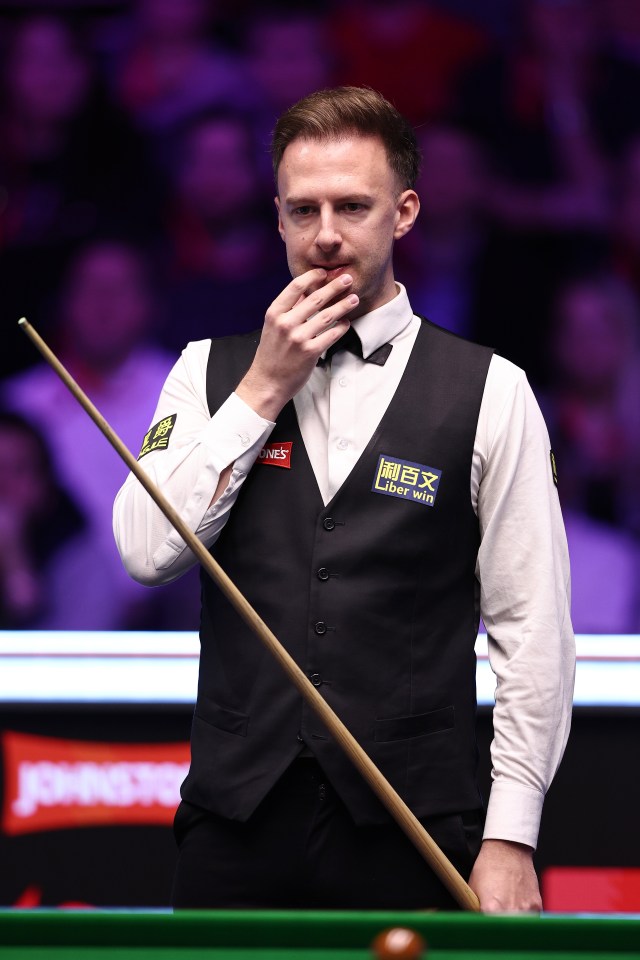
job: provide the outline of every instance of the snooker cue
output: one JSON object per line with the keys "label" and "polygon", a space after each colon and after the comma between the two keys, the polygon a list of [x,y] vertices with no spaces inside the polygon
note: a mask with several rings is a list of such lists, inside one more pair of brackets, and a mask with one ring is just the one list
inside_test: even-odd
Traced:
{"label": "snooker cue", "polygon": [[302,696],[320,718],[379,799],[461,907],[470,911],[480,912],[479,899],[395,790],[261,618],[197,537],[188,527],[160,490],[146,474],[132,454],[45,342],[25,318],[20,318],[19,325],[90,417],[157,505],[237,612],[279,662],[287,675]]}

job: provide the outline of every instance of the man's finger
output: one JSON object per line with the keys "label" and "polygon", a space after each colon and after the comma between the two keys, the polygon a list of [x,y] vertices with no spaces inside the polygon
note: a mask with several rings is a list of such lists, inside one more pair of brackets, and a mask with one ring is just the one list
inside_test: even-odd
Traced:
{"label": "man's finger", "polygon": [[303,301],[309,294],[320,287],[326,279],[327,273],[323,268],[315,268],[293,279],[275,299],[271,305],[270,310],[279,313],[288,311]]}
{"label": "man's finger", "polygon": [[[303,323],[333,302],[339,302],[348,294],[353,282],[352,277],[347,274],[341,275],[328,283],[324,283],[322,278],[313,277],[315,270],[302,275],[294,280],[271,305],[266,314],[273,317],[282,316],[297,311],[291,319]],[[325,270],[319,271],[326,276]],[[297,299],[292,299],[291,292]],[[305,278],[310,278],[310,282]],[[287,308],[286,303],[290,304]]]}

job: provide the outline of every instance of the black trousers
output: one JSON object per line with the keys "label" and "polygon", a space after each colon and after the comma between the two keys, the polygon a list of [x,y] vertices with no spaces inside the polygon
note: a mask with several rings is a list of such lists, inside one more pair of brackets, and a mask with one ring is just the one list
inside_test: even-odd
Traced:
{"label": "black trousers", "polygon": [[[455,902],[395,822],[379,826],[356,826],[314,758],[297,759],[246,823],[227,820],[182,801],[173,824],[179,852],[171,903],[175,909],[263,908],[268,909],[457,909]],[[480,848],[483,822],[482,810],[464,814],[430,818],[422,821],[428,832],[466,880]]]}

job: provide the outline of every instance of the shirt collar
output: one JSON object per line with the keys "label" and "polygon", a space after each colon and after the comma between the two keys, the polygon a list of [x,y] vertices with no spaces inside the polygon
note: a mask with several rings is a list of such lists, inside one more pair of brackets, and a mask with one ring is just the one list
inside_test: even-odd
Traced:
{"label": "shirt collar", "polygon": [[361,340],[364,359],[385,343],[392,343],[406,328],[412,321],[413,313],[405,287],[400,283],[396,281],[397,295],[391,300],[367,314],[354,320],[353,325]]}

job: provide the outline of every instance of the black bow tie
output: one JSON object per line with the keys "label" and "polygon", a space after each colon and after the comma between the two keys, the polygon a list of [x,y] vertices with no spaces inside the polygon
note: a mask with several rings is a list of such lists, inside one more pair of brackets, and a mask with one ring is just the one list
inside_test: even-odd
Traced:
{"label": "black bow tie", "polygon": [[318,358],[317,365],[323,367],[329,363],[334,353],[342,350],[346,350],[361,358],[368,363],[373,363],[379,366],[383,366],[386,362],[392,350],[392,345],[388,343],[384,344],[370,354],[365,358],[363,357],[362,344],[360,338],[352,325],[343,336],[326,351],[325,358]]}

